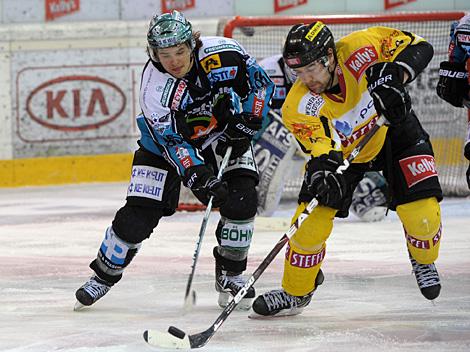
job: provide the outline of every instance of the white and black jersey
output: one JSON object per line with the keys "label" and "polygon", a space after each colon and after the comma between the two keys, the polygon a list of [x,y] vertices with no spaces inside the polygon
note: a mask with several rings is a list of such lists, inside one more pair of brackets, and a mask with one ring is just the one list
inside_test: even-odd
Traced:
{"label": "white and black jersey", "polygon": [[177,170],[180,175],[184,175],[184,170],[192,166],[205,163],[200,152],[221,135],[226,126],[213,115],[212,106],[215,99],[223,93],[232,96],[232,105],[235,113],[248,113],[262,119],[269,110],[268,104],[273,94],[274,85],[266,73],[236,40],[222,37],[203,37],[201,47],[194,51],[194,63],[190,71],[184,78],[178,79],[167,73],[161,64],[149,60],[144,69],[141,82],[140,101],[142,112],[137,118],[137,123],[142,133],[141,144],[148,150],[158,155],[164,156]]}

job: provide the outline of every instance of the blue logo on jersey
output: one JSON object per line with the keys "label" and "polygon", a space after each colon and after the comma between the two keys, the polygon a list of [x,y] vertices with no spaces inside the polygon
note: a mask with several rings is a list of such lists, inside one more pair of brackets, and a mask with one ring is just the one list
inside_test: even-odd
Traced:
{"label": "blue logo on jersey", "polygon": [[350,136],[353,130],[352,126],[347,122],[346,121],[342,121],[336,120],[335,123],[335,129],[340,132],[346,136]]}
{"label": "blue logo on jersey", "polygon": [[217,69],[214,69],[208,74],[208,78],[211,82],[212,83],[229,80],[234,79],[236,76],[238,71],[238,67],[236,66],[233,66],[229,67],[221,68]]}

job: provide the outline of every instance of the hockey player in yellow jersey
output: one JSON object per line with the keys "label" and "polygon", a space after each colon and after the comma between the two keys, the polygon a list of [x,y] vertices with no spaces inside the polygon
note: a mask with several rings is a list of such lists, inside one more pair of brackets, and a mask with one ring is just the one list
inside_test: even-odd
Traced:
{"label": "hockey player in yellow jersey", "polygon": [[[413,270],[421,293],[430,301],[438,297],[441,288],[439,276],[434,263],[438,256],[441,234],[441,220],[439,202],[443,196],[437,175],[431,142],[411,106],[411,100],[406,88],[425,68],[433,56],[433,47],[418,35],[392,28],[374,27],[352,33],[335,43],[331,31],[321,21],[307,25],[301,24],[293,26],[287,36],[283,51],[284,60],[296,73],[298,78],[291,89],[283,106],[282,113],[284,124],[293,133],[305,152],[311,156],[306,166],[304,181],[299,197],[299,204],[293,219],[297,217],[313,197],[318,198],[319,204],[291,238],[286,249],[282,288],[259,295],[253,304],[254,313],[265,316],[298,315],[310,302],[313,292],[323,281],[323,274],[320,268],[326,256],[326,241],[332,231],[334,218],[347,216],[353,191],[365,172],[382,170],[389,184],[389,209],[396,211],[404,227],[404,236]],[[381,114],[388,120],[366,145],[344,174],[335,174],[337,168],[375,123]]]}

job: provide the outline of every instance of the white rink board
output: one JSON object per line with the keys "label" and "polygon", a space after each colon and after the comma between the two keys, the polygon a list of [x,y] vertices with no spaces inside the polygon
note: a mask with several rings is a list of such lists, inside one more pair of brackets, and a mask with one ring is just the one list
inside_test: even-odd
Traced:
{"label": "white rink board", "polygon": [[[121,22],[107,22],[59,23],[55,24],[5,25],[0,28],[0,72],[3,78],[0,82],[0,124],[5,127],[0,131],[0,160],[54,156],[126,153],[135,150],[139,133],[135,123],[135,117],[140,111],[138,99],[141,73],[147,60],[146,39],[147,21]],[[218,19],[193,20],[193,25],[205,35],[216,35]]]}
{"label": "white rink board", "polygon": [[[83,312],[73,312],[74,292],[91,275],[87,265],[95,256],[104,234],[116,210],[123,204],[127,183],[8,189],[0,189],[0,241],[2,245],[0,275],[0,350],[11,352],[106,352],[157,351],[146,346],[141,333],[150,328],[164,331],[172,324],[189,333],[196,333],[206,329],[220,313],[214,288],[212,248],[216,242],[213,235],[218,215],[212,212],[194,281],[199,301],[193,312],[183,316],[183,295],[203,213],[179,213],[163,220],[152,237],[144,243],[143,248],[125,274],[123,280],[92,308]],[[301,316],[262,321],[248,319],[246,312],[235,311],[203,350],[221,352],[282,351],[309,352],[313,351],[350,352],[402,351],[413,352],[469,351],[470,347],[470,204],[469,199],[448,199],[442,204],[443,232],[440,257],[437,262],[443,285],[442,293],[434,306],[424,299],[419,292],[407,257],[402,229],[394,213],[382,223],[362,223],[354,218],[337,221],[327,247],[327,255],[323,266],[325,281],[315,294],[312,302]],[[255,230],[247,271],[252,272],[281,236],[283,231],[264,231],[261,225]],[[281,253],[256,284],[258,293],[279,286],[282,270]],[[274,215],[279,219],[289,219],[295,204],[284,204]]]}

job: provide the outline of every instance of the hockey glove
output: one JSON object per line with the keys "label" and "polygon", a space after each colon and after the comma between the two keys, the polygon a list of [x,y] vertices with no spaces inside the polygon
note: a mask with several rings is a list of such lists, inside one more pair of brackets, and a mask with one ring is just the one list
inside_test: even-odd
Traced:
{"label": "hockey glove", "polygon": [[440,63],[439,76],[439,80],[436,89],[438,96],[452,105],[456,107],[463,107],[463,99],[468,97],[469,90],[469,86],[467,78],[468,74],[466,70],[465,63],[460,63],[454,62],[444,61]]}
{"label": "hockey glove", "polygon": [[340,209],[342,201],[347,189],[347,185],[343,175],[334,173],[342,161],[342,153],[333,151],[331,151],[328,155],[324,154],[319,157],[312,158],[308,161],[304,178],[304,182],[306,185],[309,192],[318,199],[319,203],[335,209]]}
{"label": "hockey glove", "polygon": [[403,122],[411,111],[411,99],[404,85],[404,69],[398,64],[391,62],[382,62],[373,65],[367,68],[365,73],[368,84],[368,89],[373,99],[374,105],[376,110],[379,115],[383,115],[391,125],[397,125]]}
{"label": "hockey glove", "polygon": [[187,169],[183,178],[183,184],[187,187],[191,189],[193,193],[203,204],[207,205],[211,196],[213,196],[213,206],[217,208],[224,204],[228,197],[228,187],[226,183],[216,178],[211,168],[206,165],[196,165]]}
{"label": "hockey glove", "polygon": [[233,109],[231,100],[229,96],[225,95],[218,98],[213,107],[213,113],[217,120],[219,125],[226,126],[224,133],[219,137],[216,149],[216,153],[221,156],[225,155],[228,146],[232,146],[232,151],[230,159],[234,159],[244,154],[250,146],[253,137],[262,126],[262,122],[261,118],[248,113],[235,114]]}
{"label": "hockey glove", "polygon": [[240,114],[236,114],[230,117],[227,122],[227,127],[222,136],[219,137],[216,149],[216,153],[221,156],[225,155],[228,146],[232,146],[232,151],[230,159],[236,159],[245,153],[249,148],[253,137],[262,126],[262,121],[259,117],[246,113],[242,113]]}

